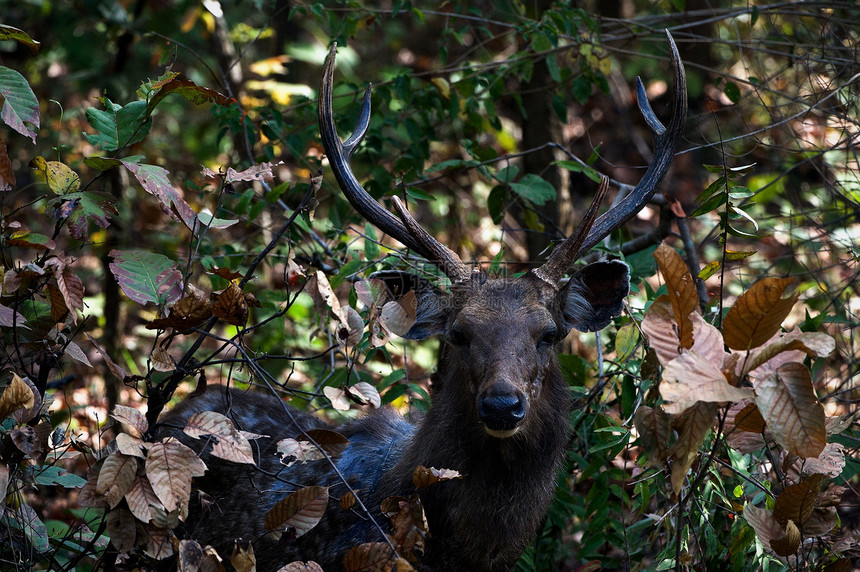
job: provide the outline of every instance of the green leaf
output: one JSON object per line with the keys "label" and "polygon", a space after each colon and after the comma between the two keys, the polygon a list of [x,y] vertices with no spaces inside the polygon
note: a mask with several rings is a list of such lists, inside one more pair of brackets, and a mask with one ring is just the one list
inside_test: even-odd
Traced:
{"label": "green leaf", "polygon": [[105,151],[115,151],[132,144],[142,141],[147,136],[152,124],[146,115],[147,105],[145,101],[134,101],[123,107],[113,103],[105,97],[100,99],[107,109],[103,110],[92,108],[86,109],[86,116],[89,123],[98,133],[93,135],[84,133],[84,137],[92,144],[101,146]]}
{"label": "green leaf", "polygon": [[501,265],[501,261],[503,257],[504,251],[500,249],[500,250],[493,258],[489,266],[488,274],[493,275],[498,275]]}
{"label": "green leaf", "polygon": [[540,176],[533,174],[527,174],[517,183],[510,184],[511,189],[520,196],[536,205],[543,205],[548,201],[556,199],[556,191],[552,185]]}
{"label": "green leaf", "polygon": [[36,484],[47,485],[59,485],[68,488],[78,488],[82,487],[87,483],[86,479],[70,473],[66,470],[55,465],[43,466],[42,470],[35,475],[35,480]]}
{"label": "green leaf", "polygon": [[706,280],[715,274],[719,269],[721,265],[721,261],[713,261],[708,264],[698,273],[698,277],[703,280]]}
{"label": "green leaf", "polygon": [[689,215],[692,218],[708,213],[727,202],[727,196],[722,193],[713,196],[698,207],[694,212]]}
{"label": "green leaf", "polygon": [[41,44],[37,41],[33,40],[26,32],[14,27],[0,24],[0,41],[9,40],[13,40],[25,45],[28,46],[33,54],[38,53]]}
{"label": "green leaf", "polygon": [[511,165],[502,169],[501,169],[496,173],[495,177],[499,182],[504,184],[512,182],[516,178],[519,173],[519,168],[515,165]]}
{"label": "green leaf", "polygon": [[367,260],[374,260],[378,257],[380,252],[378,242],[378,237],[374,228],[370,223],[366,223],[365,230],[365,236],[366,236],[364,244],[365,256]]}
{"label": "green leaf", "polygon": [[731,188],[729,194],[730,198],[738,200],[751,197],[755,194],[748,188],[743,186],[735,186]]}
{"label": "green leaf", "polygon": [[490,191],[487,201],[487,207],[494,224],[500,224],[504,216],[505,208],[507,197],[507,191],[504,186],[498,185]]}
{"label": "green leaf", "polygon": [[140,304],[155,303],[159,305],[168,304],[178,299],[182,292],[182,277],[175,264],[172,260],[160,254],[142,250],[112,250],[109,255],[115,260],[108,266],[127,297]]}
{"label": "green leaf", "polygon": [[478,161],[472,160],[452,159],[450,160],[446,160],[431,166],[426,170],[427,173],[455,168],[469,168],[474,167],[480,164]]}
{"label": "green leaf", "polygon": [[35,145],[40,124],[39,103],[27,81],[21,74],[14,70],[0,66],[0,94],[5,100],[0,111],[0,119],[17,132],[30,138]]}
{"label": "green leaf", "polygon": [[736,83],[732,82],[727,82],[724,89],[724,93],[729,99],[733,103],[737,104],[740,100],[740,91]]}
{"label": "green leaf", "polygon": [[583,75],[580,75],[571,82],[571,93],[573,96],[579,103],[584,104],[590,96],[592,87],[592,82]]}
{"label": "green leaf", "polygon": [[53,219],[58,220],[67,219],[70,235],[76,239],[85,241],[88,237],[88,221],[91,220],[101,228],[107,228],[110,224],[108,217],[117,215],[116,200],[112,195],[102,192],[89,191],[69,193],[51,200],[46,205],[46,212],[53,208]]}
{"label": "green leaf", "polygon": [[706,200],[715,194],[715,193],[723,191],[725,186],[726,181],[726,177],[720,176],[713,182],[703,191],[695,198],[696,202],[702,202]]}
{"label": "green leaf", "polygon": [[601,181],[602,177],[597,170],[587,164],[585,165],[576,161],[564,160],[555,162],[553,164],[572,172],[582,173],[595,182],[599,183]]}
{"label": "green leaf", "polygon": [[415,187],[407,187],[405,190],[407,195],[417,200],[423,200],[434,201],[436,200],[434,196],[424,191],[420,190]]}
{"label": "green leaf", "polygon": [[[194,230],[198,232],[204,227],[219,229],[227,228],[239,222],[239,219],[223,219],[215,217],[205,210],[196,214],[199,224]],[[252,221],[254,217],[250,217]]]}

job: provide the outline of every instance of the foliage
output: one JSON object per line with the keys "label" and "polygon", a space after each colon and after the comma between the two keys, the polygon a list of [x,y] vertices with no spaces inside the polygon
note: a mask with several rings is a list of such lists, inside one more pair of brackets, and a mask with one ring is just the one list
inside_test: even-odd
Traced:
{"label": "foliage", "polygon": [[[384,201],[398,193],[430,232],[468,258],[508,262],[515,271],[572,228],[581,194],[605,172],[619,189],[640,177],[620,167],[647,163],[647,127],[634,117],[624,88],[638,72],[655,98],[665,91],[659,28],[673,29],[691,74],[690,146],[680,155],[655,219],[613,239],[611,250],[630,264],[636,288],[628,314],[601,337],[570,340],[560,360],[579,403],[570,416],[574,436],[544,529],[518,565],[521,570],[623,568],[843,569],[856,549],[856,432],[858,223],[856,6],[838,2],[825,8],[797,3],[791,11],[760,3],[673,12],[666,4],[643,7],[635,18],[557,3],[534,8],[512,3],[426,5],[402,1],[381,10],[359,2],[198,4],[101,3],[96,15],[89,4],[30,2],[5,8],[0,33],[0,231],[4,271],[0,323],[5,349],[0,360],[0,489],[4,490],[2,560],[23,569],[87,569],[131,551],[154,561],[177,553],[180,563],[229,557],[185,539],[173,546],[171,530],[184,518],[193,481],[206,466],[179,441],[154,439],[151,429],[172,398],[215,382],[259,386],[340,420],[385,403],[403,412],[427,408],[428,351],[398,340],[414,321],[409,300],[385,300],[371,272],[394,267],[426,271],[421,260],[397,249],[358,219],[330,182],[322,178],[313,96],[329,41],[338,41],[345,72],[334,93],[342,133],[351,127],[366,81],[374,80],[372,125],[352,164],[369,191]],[[190,421],[184,432],[193,438],[218,438],[217,457],[248,464],[254,438],[211,411]],[[271,527],[299,536],[314,526],[329,492],[310,486],[276,506]],[[386,507],[398,547],[412,547],[428,531],[413,498]],[[281,443],[285,464],[338,455],[338,433]],[[388,545],[356,547],[350,567],[371,567]],[[438,467],[415,475],[429,482],[457,477]],[[253,553],[238,549],[231,562],[239,569],[253,562]],[[674,222],[684,257],[665,245]]]}

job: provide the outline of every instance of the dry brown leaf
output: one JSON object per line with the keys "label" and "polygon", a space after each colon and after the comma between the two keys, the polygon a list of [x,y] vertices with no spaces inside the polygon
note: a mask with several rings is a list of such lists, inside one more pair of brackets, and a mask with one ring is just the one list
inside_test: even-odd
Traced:
{"label": "dry brown leaf", "polygon": [[785,536],[770,541],[770,545],[774,552],[779,556],[789,556],[795,553],[800,546],[801,540],[801,536],[800,531],[793,521],[789,520],[785,526]]}
{"label": "dry brown leaf", "polygon": [[37,459],[47,447],[47,437],[50,432],[50,426],[49,424],[47,434],[43,429],[41,436],[34,427],[26,426],[14,427],[9,435],[17,448],[24,453],[26,458],[33,459]]}
{"label": "dry brown leaf", "polygon": [[756,507],[748,503],[744,505],[743,517],[754,530],[758,538],[762,544],[767,550],[772,551],[771,544],[772,540],[781,538],[786,535],[783,527],[779,524],[774,516],[772,511],[765,509]]}
{"label": "dry brown leaf", "polygon": [[638,408],[633,417],[633,422],[639,435],[640,442],[646,453],[649,466],[662,467],[667,459],[670,440],[672,433],[671,418],[660,408],[654,408],[642,405]]}
{"label": "dry brown leaf", "polygon": [[815,458],[807,458],[802,463],[802,470],[803,474],[814,474],[818,473],[823,474],[831,478],[836,478],[841,474],[846,464],[846,461],[843,444],[836,442],[831,442],[826,445],[819,456]]}
{"label": "dry brown leaf", "polygon": [[835,349],[835,340],[827,334],[816,332],[802,332],[797,330],[783,334],[777,334],[760,348],[752,351],[739,375],[749,374],[754,380],[786,363],[803,361],[805,355],[816,357],[828,357]]}
{"label": "dry brown leaf", "polygon": [[66,304],[64,297],[58,286],[49,283],[46,288],[48,292],[46,296],[49,302],[51,310],[51,320],[56,323],[60,323],[64,322],[69,313],[69,309]]}
{"label": "dry brown leaf", "polygon": [[152,508],[163,509],[164,508],[154,491],[147,477],[143,474],[137,474],[125,496],[126,501],[129,508],[136,518],[145,523],[149,522],[152,518]]}
{"label": "dry brown leaf", "polygon": [[816,537],[831,534],[839,523],[839,517],[836,506],[831,506],[827,507],[816,507],[811,517],[805,524],[803,528],[803,532],[806,537]]}
{"label": "dry brown leaf", "polygon": [[106,531],[111,542],[119,553],[127,553],[135,548],[136,532],[136,525],[134,517],[129,510],[121,508],[116,508],[108,512],[106,516]]}
{"label": "dry brown leaf", "polygon": [[[656,353],[661,365],[665,366],[680,355],[681,351],[674,314],[669,297],[664,295],[659,297],[652,303],[646,316],[641,325],[643,331],[647,337],[650,345]],[[706,356],[708,360],[714,363],[722,363],[725,353],[723,347],[722,334],[713,326],[706,322],[700,314],[695,312],[689,315],[692,324],[693,344],[690,350]]]}
{"label": "dry brown leaf", "polygon": [[781,325],[798,299],[800,294],[796,292],[783,300],[782,294],[786,287],[793,282],[793,278],[766,278],[757,282],[740,296],[734,306],[729,310],[723,323],[723,335],[726,345],[733,350],[747,350],[759,347],[779,331]]}
{"label": "dry brown leaf", "polygon": [[5,506],[6,492],[7,494],[10,477],[8,467],[4,463],[0,463],[0,512],[2,512]]}
{"label": "dry brown leaf", "polygon": [[279,569],[277,572],[324,572],[321,566],[315,562],[311,561],[306,562],[293,562]]}
{"label": "dry brown leaf", "polygon": [[137,473],[139,460],[135,457],[126,455],[119,452],[115,452],[106,458],[100,471],[96,489],[97,494],[103,496],[111,508],[115,507],[123,498],[131,487]]}
{"label": "dry brown leaf", "polygon": [[357,504],[357,500],[355,495],[350,491],[341,496],[339,503],[340,507],[344,510],[351,510]]}
{"label": "dry brown leaf", "polygon": [[346,553],[343,562],[343,567],[345,572],[388,572],[392,570],[397,559],[396,554],[386,542],[371,542],[355,546]]}
{"label": "dry brown leaf", "polygon": [[105,509],[109,508],[108,503],[103,496],[96,494],[96,488],[99,474],[97,469],[101,465],[96,465],[91,472],[87,481],[80,490],[78,494],[78,504],[83,507],[94,508],[101,508]]}
{"label": "dry brown leaf", "polygon": [[204,475],[207,466],[196,455],[193,450],[172,438],[168,438],[161,442],[153,444],[149,449],[145,465],[147,476],[156,495],[167,511],[172,511],[179,507],[187,507],[190,496],[192,477]]}
{"label": "dry brown leaf", "polygon": [[416,321],[417,305],[417,299],[414,291],[410,290],[403,296],[397,300],[386,302],[382,307],[380,314],[381,324],[392,333],[405,337]]}
{"label": "dry brown leaf", "polygon": [[152,525],[144,525],[146,541],[146,545],[144,552],[149,556],[157,560],[162,560],[171,556],[174,554],[173,543],[172,541],[174,536],[172,531],[156,527]]}
{"label": "dry brown leaf", "polygon": [[212,305],[204,293],[188,284],[187,295],[176,301],[170,308],[170,313],[168,317],[154,320],[147,324],[147,329],[157,329],[172,328],[179,332],[188,332],[201,325],[213,315]]}
{"label": "dry brown leaf", "polygon": [[183,430],[186,434],[194,438],[199,438],[204,435],[212,435],[218,438],[213,443],[212,455],[230,461],[248,464],[255,464],[252,448],[248,439],[239,433],[230,419],[222,414],[211,411],[202,411],[189,416],[186,426]]}
{"label": "dry brown leaf", "polygon": [[369,325],[370,335],[369,339],[371,347],[381,347],[388,343],[391,336],[388,330],[382,326],[380,316],[376,315],[371,317]]}
{"label": "dry brown leaf", "polygon": [[740,413],[751,404],[755,403],[751,400],[742,400],[733,404],[729,408],[724,425],[724,432],[729,446],[745,454],[760,450],[764,445],[764,440],[761,433],[752,433],[735,429],[735,420]]}
{"label": "dry brown leaf", "polygon": [[765,421],[754,402],[749,402],[736,414],[733,420],[735,427],[740,431],[756,433],[762,433],[766,426]]}
{"label": "dry brown leaf", "polygon": [[685,412],[681,418],[681,427],[678,438],[671,448],[669,453],[674,459],[671,471],[671,479],[673,490],[676,495],[680,492],[689,469],[698,455],[699,449],[707,434],[713,425],[718,408],[715,403],[700,402]]}
{"label": "dry brown leaf", "polygon": [[788,486],[775,500],[773,513],[776,520],[785,527],[788,521],[792,521],[797,525],[803,527],[811,516],[816,506],[820,488],[825,479],[825,475],[817,474],[811,476],[796,484]]}
{"label": "dry brown leaf", "polygon": [[741,388],[730,385],[720,367],[722,360],[716,365],[694,351],[684,351],[679,357],[671,361],[664,369],[663,380],[659,387],[661,396],[668,402],[662,405],[669,414],[679,414],[699,402],[731,402],[753,397],[753,390],[746,388]]}
{"label": "dry brown leaf", "polygon": [[361,315],[354,309],[350,306],[345,306],[344,311],[346,316],[349,333],[346,342],[347,346],[353,346],[359,343],[362,339],[365,325]]}
{"label": "dry brown leaf", "polygon": [[341,434],[336,431],[327,429],[313,429],[307,431],[296,439],[300,441],[313,441],[327,453],[332,457],[336,457],[343,453],[349,444],[349,440]]}
{"label": "dry brown leaf", "polygon": [[[855,569],[851,558],[843,557],[827,564],[822,568],[821,572],[851,572]],[[834,553],[839,553],[842,552],[834,549]],[[857,542],[852,543],[857,545]]]}
{"label": "dry brown leaf", "polygon": [[357,383],[347,388],[349,394],[363,404],[369,404],[375,408],[379,408],[381,405],[381,398],[375,387],[366,382],[357,382]]}
{"label": "dry brown leaf", "polygon": [[126,371],[115,363],[101,348],[96,342],[94,338],[89,334],[85,334],[87,338],[96,348],[96,349],[102,357],[105,363],[112,375],[123,382],[128,375]]}
{"label": "dry brown leaf", "polygon": [[231,283],[226,289],[217,294],[213,293],[211,297],[212,301],[212,313],[226,322],[235,326],[244,326],[247,321],[249,313],[248,305],[241,289],[235,283]]}
{"label": "dry brown leaf", "polygon": [[666,283],[678,330],[678,339],[682,348],[690,349],[693,344],[693,326],[690,315],[698,309],[698,298],[695,284],[687,266],[674,249],[670,247],[664,242],[660,244],[654,253],[655,258]]}
{"label": "dry brown leaf", "polygon": [[12,191],[16,185],[16,181],[15,177],[8,154],[6,143],[0,140],[0,192]]}
{"label": "dry brown leaf", "polygon": [[156,347],[150,355],[150,364],[155,371],[164,372],[170,372],[176,369],[176,365],[175,361],[165,349],[161,347]]}
{"label": "dry brown leaf", "polygon": [[[76,276],[70,268],[64,267],[60,273],[58,266],[55,277],[65,302],[66,307],[71,310],[78,310],[83,311],[84,286],[80,278]],[[77,313],[72,311],[72,319],[77,324]]]}
{"label": "dry brown leaf", "polygon": [[145,460],[145,450],[148,446],[148,443],[144,442],[143,440],[125,433],[119,433],[115,439],[118,451],[124,454],[140,458]]}
{"label": "dry brown leaf", "polygon": [[767,424],[768,429],[776,441],[790,452],[804,458],[818,457],[826,444],[825,420],[823,408],[817,399],[808,368],[799,363],[789,363],[780,367],[775,374],[771,373],[758,382],[755,387],[756,403]]}
{"label": "dry brown leaf", "polygon": [[300,489],[292,493],[277,503],[266,515],[264,523],[266,529],[274,531],[294,530],[296,537],[302,536],[318,524],[324,514],[328,504],[329,492],[327,487],[312,486]]}
{"label": "dry brown leaf", "polygon": [[178,566],[179,572],[198,572],[203,559],[203,550],[200,544],[193,540],[186,539],[179,542],[178,557]]}
{"label": "dry brown leaf", "polygon": [[313,444],[307,441],[301,441],[292,438],[288,438],[277,442],[277,452],[281,457],[281,461],[285,466],[290,467],[298,462],[303,464],[307,462],[320,460],[326,458],[321,450]]}
{"label": "dry brown leaf", "polygon": [[342,389],[334,387],[326,386],[323,390],[324,395],[330,400],[334,409],[342,411],[347,411],[350,407],[350,402],[345,391]]}
{"label": "dry brown leaf", "polygon": [[116,405],[111,415],[115,419],[137,430],[142,434],[148,430],[148,423],[144,415],[138,410],[131,407],[120,405]]}
{"label": "dry brown leaf", "polygon": [[220,556],[210,545],[203,548],[204,556],[199,569],[200,572],[226,572]]}
{"label": "dry brown leaf", "polygon": [[444,468],[442,469],[430,468],[420,465],[414,469],[412,477],[413,483],[418,489],[424,488],[439,482],[462,478],[462,476],[458,471]]}
{"label": "dry brown leaf", "polygon": [[34,393],[29,386],[17,373],[13,373],[11,381],[0,396],[0,420],[4,419],[14,412],[20,409],[29,409],[33,407],[35,400]]}
{"label": "dry brown leaf", "polygon": [[[12,413],[12,417],[17,424],[22,424],[27,423],[34,419],[38,415],[47,411],[47,409],[53,401],[53,397],[50,393],[45,396],[44,403],[40,393],[36,386],[28,377],[22,378],[22,380],[31,390],[33,397],[33,403],[31,407],[18,409]],[[52,429],[48,423],[46,433],[50,433]],[[38,425],[42,425],[43,422]]]}

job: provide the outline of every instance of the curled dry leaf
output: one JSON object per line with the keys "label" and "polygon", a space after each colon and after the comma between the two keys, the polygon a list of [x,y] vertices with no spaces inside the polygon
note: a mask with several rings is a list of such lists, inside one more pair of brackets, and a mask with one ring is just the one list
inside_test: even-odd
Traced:
{"label": "curled dry leaf", "polygon": [[678,339],[682,348],[690,349],[693,344],[693,326],[690,316],[698,307],[698,298],[695,284],[687,266],[677,252],[665,243],[661,243],[655,251],[654,256],[666,283],[678,330]]}
{"label": "curled dry leaf", "polygon": [[187,508],[191,492],[191,482],[193,477],[204,475],[207,466],[196,455],[193,450],[172,438],[168,438],[161,442],[153,444],[149,449],[145,465],[147,476],[156,495],[167,511],[172,511],[180,507]]}
{"label": "curled dry leaf", "polygon": [[137,430],[142,434],[148,430],[148,423],[142,413],[138,410],[134,408],[121,405],[116,405],[111,415],[115,419]]}
{"label": "curled dry leaf", "polygon": [[241,289],[235,283],[231,283],[226,289],[217,294],[213,293],[211,297],[212,301],[212,313],[226,322],[235,326],[244,326],[247,321],[249,313],[248,304],[246,299]]}
{"label": "curled dry leaf", "polygon": [[395,301],[386,302],[382,307],[380,314],[381,324],[392,333],[401,336],[405,336],[413,326],[416,320],[417,310],[417,299],[414,291],[410,290],[406,294]]}
{"label": "curled dry leaf", "polygon": [[[72,310],[76,310],[83,311],[84,286],[81,280],[70,268],[66,267],[60,271],[58,266],[55,275],[59,289],[62,294],[66,307]],[[77,324],[77,313],[72,311],[72,319]]]}
{"label": "curled dry leaf", "polygon": [[277,453],[281,456],[281,461],[285,466],[290,467],[298,462],[303,464],[307,462],[319,460],[325,458],[322,451],[313,444],[307,441],[301,441],[291,438],[287,438],[277,442]]}
{"label": "curled dry leaf", "polygon": [[52,284],[47,284],[47,298],[49,302],[51,311],[51,318],[54,323],[63,323],[69,313],[69,309],[67,306],[59,287]]}
{"label": "curled dry leaf", "polygon": [[313,561],[308,561],[307,563],[301,562],[293,562],[279,569],[277,572],[323,572],[322,566]]}
{"label": "curled dry leaf", "polygon": [[299,489],[277,503],[266,515],[264,525],[267,530],[275,531],[294,530],[296,537],[302,536],[318,524],[324,514],[327,507],[329,496],[329,491],[327,487],[312,486]]}
{"label": "curled dry leaf", "polygon": [[365,325],[361,316],[357,311],[350,306],[345,306],[344,310],[347,320],[348,330],[349,332],[346,341],[346,345],[353,346],[359,343],[362,339]]}
{"label": "curled dry leaf", "polygon": [[201,325],[213,315],[211,302],[206,298],[205,294],[189,284],[187,288],[187,294],[178,300],[171,306],[169,315],[164,318],[159,318],[146,324],[147,329],[160,329],[171,328],[182,333],[188,332]]}
{"label": "curled dry leaf", "polygon": [[357,500],[355,496],[352,491],[349,491],[340,497],[339,503],[340,507],[344,510],[351,510],[357,504]]}
{"label": "curled dry leaf", "polygon": [[0,421],[19,409],[29,409],[33,407],[35,398],[34,393],[26,382],[18,375],[18,374],[13,373],[11,381],[0,396]]}
{"label": "curled dry leaf", "polygon": [[740,296],[734,306],[729,310],[723,323],[723,335],[726,345],[733,350],[746,350],[756,348],[762,345],[776,333],[799,297],[799,291],[783,299],[782,294],[786,287],[794,281],[790,278],[766,278],[757,282]]}
{"label": "curled dry leaf", "polygon": [[756,406],[752,400],[742,400],[731,405],[728,411],[724,424],[724,431],[729,446],[745,454],[760,450],[764,445],[764,440],[761,433],[752,433],[744,430],[736,429],[735,420],[749,405]]}
{"label": "curled dry leaf", "polygon": [[672,414],[679,414],[699,402],[731,402],[753,397],[753,391],[747,388],[741,388],[730,385],[720,367],[693,351],[685,351],[665,367],[663,381],[660,385],[661,396],[668,402],[664,404],[665,411]]}
{"label": "curled dry leaf", "polygon": [[846,461],[843,444],[836,442],[831,442],[826,445],[819,456],[815,458],[807,458],[802,463],[802,474],[823,474],[831,478],[836,478],[841,474],[846,464]]}
{"label": "curled dry leaf", "polygon": [[175,370],[176,366],[175,361],[165,349],[161,347],[156,347],[150,355],[150,362],[153,369],[160,372],[169,372]]}
{"label": "curled dry leaf", "polygon": [[350,402],[344,389],[328,386],[323,388],[323,393],[330,401],[334,409],[342,411],[347,411],[350,407]]}
{"label": "curled dry leaf", "polygon": [[756,403],[767,425],[768,429],[776,441],[790,452],[804,458],[818,457],[826,444],[825,419],[823,408],[817,399],[808,368],[799,363],[787,363],[758,382],[755,387]]}
{"label": "curled dry leaf", "polygon": [[649,466],[660,467],[664,465],[668,455],[668,449],[672,433],[671,418],[660,408],[654,408],[642,405],[638,408],[633,417],[633,422],[639,435],[642,446],[647,454]]}
{"label": "curled dry leaf", "polygon": [[182,430],[191,437],[198,438],[204,435],[211,435],[217,437],[213,442],[212,455],[227,460],[240,463],[255,464],[252,448],[248,439],[237,431],[232,421],[227,417],[219,413],[211,411],[202,411],[189,416],[186,427]]}
{"label": "curled dry leaf", "polygon": [[[21,380],[29,387],[33,397],[33,402],[31,406],[15,410],[12,415],[17,424],[22,424],[27,423],[32,420],[38,415],[48,408],[53,401],[51,393],[46,395],[44,401],[36,386],[27,376]],[[48,425],[48,432],[50,432],[50,425]]]}
{"label": "curled dry leaf", "polygon": [[439,482],[449,480],[462,478],[462,476],[458,471],[449,469],[442,469],[430,468],[420,465],[414,469],[412,479],[415,486],[419,489],[424,488]]}
{"label": "curled dry leaf", "polygon": [[828,357],[835,349],[835,340],[828,334],[816,332],[809,332],[793,331],[782,335],[777,334],[761,348],[752,351],[744,366],[741,376],[748,374],[754,379],[758,378],[786,363],[803,361],[804,354],[814,357]]}
{"label": "curled dry leaf", "polygon": [[103,496],[111,508],[115,507],[123,498],[131,487],[137,473],[139,460],[135,457],[126,455],[119,452],[115,452],[106,458],[99,473],[96,490],[97,494]]}
{"label": "curled dry leaf", "polygon": [[123,508],[116,508],[108,512],[106,516],[106,531],[113,545],[119,553],[127,553],[135,548],[136,532],[136,526],[135,519],[131,512]]}
{"label": "curled dry leaf", "polygon": [[26,426],[14,427],[9,435],[17,448],[24,454],[26,458],[35,459],[46,449],[47,443],[47,434],[44,435],[44,439],[41,438],[34,427]]}
{"label": "curled dry leaf", "polygon": [[788,521],[785,526],[785,535],[780,538],[771,540],[770,545],[774,552],[779,556],[789,556],[795,553],[800,546],[801,540],[801,535],[800,531],[793,521]]}
{"label": "curled dry leaf", "polygon": [[381,398],[375,387],[366,382],[359,382],[347,388],[350,395],[361,403],[364,404],[369,404],[375,408],[379,408],[381,405]]}
{"label": "curled dry leaf", "polygon": [[65,350],[65,354],[75,360],[89,367],[93,367],[89,360],[86,354],[79,345],[72,341],[69,341],[66,346]]}
{"label": "curled dry leaf", "polygon": [[149,444],[138,438],[124,433],[119,433],[115,439],[118,451],[124,454],[140,458],[145,460],[145,450]]}

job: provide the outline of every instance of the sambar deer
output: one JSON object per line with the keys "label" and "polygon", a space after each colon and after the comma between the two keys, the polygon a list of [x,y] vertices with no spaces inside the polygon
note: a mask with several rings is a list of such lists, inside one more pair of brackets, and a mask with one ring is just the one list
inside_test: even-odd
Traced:
{"label": "sambar deer", "polygon": [[[687,108],[684,70],[674,42],[668,36],[674,80],[673,118],[666,129],[656,117],[638,81],[638,105],[657,141],[653,162],[634,190],[600,218],[595,216],[608,187],[605,177],[577,232],[555,248],[544,264],[517,279],[494,279],[465,265],[457,255],[422,229],[396,196],[392,198],[397,217],[380,206],[362,187],[348,165],[368,126],[370,115],[370,86],[366,91],[357,127],[345,142],[337,136],[332,106],[335,45],[326,60],[320,95],[319,120],[323,144],[339,185],[352,205],[364,218],[441,269],[451,279],[450,291],[442,291],[423,278],[397,271],[377,274],[398,296],[412,289],[417,299],[416,321],[405,337],[418,340],[437,334],[444,338],[432,387],[432,406],[422,418],[413,424],[385,407],[336,428],[350,442],[340,456],[286,467],[275,456],[275,441],[329,425],[312,414],[293,409],[271,396],[213,387],[201,397],[188,399],[163,419],[168,428],[179,427],[194,412],[213,410],[229,415],[239,429],[272,437],[259,441],[258,468],[219,460],[201,451],[210,471],[194,483],[209,496],[205,509],[193,503],[184,533],[229,555],[235,537],[252,540],[259,570],[270,571],[292,561],[316,561],[326,572],[342,569],[345,553],[364,542],[384,543],[391,530],[379,504],[391,496],[408,497],[416,492],[412,473],[419,465],[456,470],[463,478],[433,484],[417,492],[426,517],[428,534],[415,542],[412,557],[419,569],[487,571],[510,570],[540,526],[553,497],[556,475],[569,438],[569,392],[553,348],[573,329],[596,332],[620,313],[629,285],[629,268],[620,260],[591,263],[565,281],[564,277],[575,260],[645,207],[667,170],[682,133]],[[264,526],[264,515],[278,500],[308,484],[330,488],[329,505],[321,521],[301,537],[283,535],[279,542]],[[368,509],[343,510],[336,501],[352,488]],[[181,437],[200,451],[203,446]]]}

